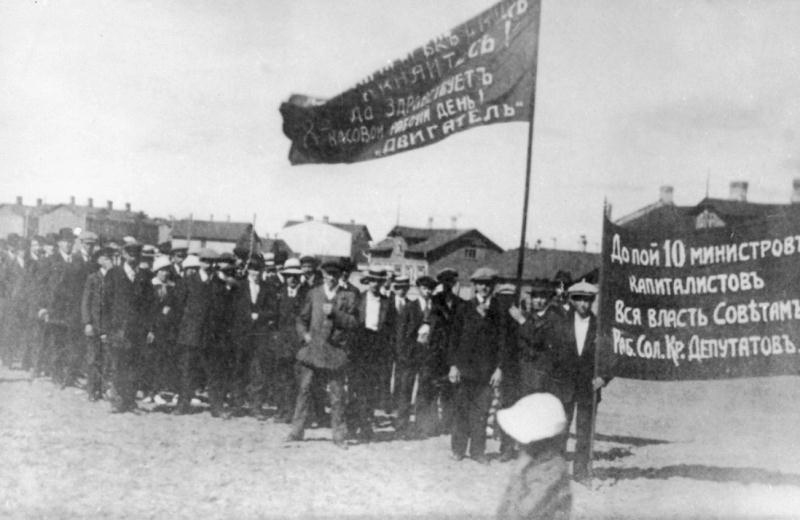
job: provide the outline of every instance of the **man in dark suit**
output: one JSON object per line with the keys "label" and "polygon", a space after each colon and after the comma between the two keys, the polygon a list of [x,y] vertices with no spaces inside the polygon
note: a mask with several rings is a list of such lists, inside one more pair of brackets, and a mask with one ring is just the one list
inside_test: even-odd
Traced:
{"label": "man in dark suit", "polygon": [[272,393],[277,408],[276,415],[276,422],[291,422],[294,403],[296,397],[295,368],[295,357],[301,346],[301,338],[297,328],[297,320],[308,289],[301,281],[302,272],[298,258],[288,258],[285,263],[281,273],[284,282],[280,289],[277,306],[278,310],[276,338],[272,344],[276,357],[274,369],[271,379]]}
{"label": "man in dark suit", "polygon": [[141,244],[128,244],[122,248],[122,265],[113,267],[107,274],[107,299],[110,318],[109,324],[110,352],[112,360],[113,382],[113,392],[111,403],[113,413],[122,413],[136,410],[136,378],[138,371],[139,352],[146,339],[150,326],[150,293],[149,278],[139,268]]}
{"label": "man in dark suit", "polygon": [[583,481],[588,478],[590,441],[592,422],[592,404],[594,393],[598,391],[597,400],[600,400],[599,389],[608,383],[603,378],[595,376],[595,340],[597,328],[597,319],[590,309],[597,292],[596,286],[585,282],[579,282],[567,288],[567,294],[571,309],[563,318],[554,321],[551,333],[550,366],[549,382],[551,392],[559,398],[564,406],[567,418],[567,428],[563,440],[563,447],[565,451],[572,417],[576,417],[576,442],[573,475],[574,480]]}
{"label": "man in dark suit", "polygon": [[336,262],[328,262],[322,265],[323,284],[312,289],[308,293],[297,320],[298,331],[302,336],[304,345],[298,352],[296,358],[298,362],[298,391],[291,431],[285,440],[290,441],[302,440],[306,421],[308,417],[311,388],[315,378],[319,378],[327,382],[331,408],[331,424],[334,444],[340,447],[346,448],[345,440],[347,429],[344,420],[344,370],[348,360],[348,356],[344,348],[348,331],[358,326],[358,309],[352,305],[352,294],[338,287],[340,269]]}
{"label": "man in dark suit", "polygon": [[266,417],[262,406],[266,400],[271,371],[274,363],[270,344],[276,328],[277,314],[277,295],[275,286],[266,284],[262,280],[263,261],[260,256],[254,256],[247,265],[247,279],[240,282],[234,310],[234,321],[240,362],[245,363],[249,362],[249,370],[247,374],[241,373],[237,377],[243,377],[249,382],[246,387],[250,402],[252,416],[264,421]]}
{"label": "man in dark suit", "polygon": [[102,397],[109,372],[105,367],[109,365],[109,354],[108,350],[110,322],[108,308],[106,276],[112,267],[111,253],[109,249],[101,248],[92,256],[97,270],[89,275],[85,284],[82,297],[81,312],[87,346],[87,393],[90,401],[96,401]]}
{"label": "man in dark suit", "polygon": [[[388,391],[388,381],[383,381],[382,372],[389,357],[389,334],[390,330],[388,320],[390,300],[381,295],[380,290],[384,280],[384,272],[372,269],[360,280],[369,287],[358,301],[358,325],[353,331],[349,349],[350,366],[348,372],[348,385],[349,399],[348,422],[350,433],[356,435],[359,440],[367,442],[373,439],[374,413],[385,390]],[[385,382],[387,389],[383,388]]]}
{"label": "man in dark suit", "polygon": [[502,371],[507,353],[504,342],[504,320],[496,299],[491,296],[498,273],[489,268],[481,267],[470,278],[474,285],[475,297],[459,308],[454,320],[448,357],[450,368],[449,379],[455,386],[453,427],[451,441],[452,457],[457,460],[463,459],[469,446],[469,456],[481,464],[489,463],[485,453],[485,432],[494,389],[502,383]]}
{"label": "man in dark suit", "polygon": [[[435,379],[436,361],[430,345],[432,316],[432,293],[437,284],[431,276],[422,276],[416,280],[419,296],[416,300],[409,300],[402,292],[398,293],[393,302],[397,310],[396,334],[394,340],[396,361],[396,376],[398,411],[396,430],[402,439],[423,438],[435,435],[438,423],[437,388]],[[412,429],[409,420],[412,406],[411,401],[415,379],[419,379],[416,399],[415,424]],[[399,278],[395,280],[395,287],[403,280]]]}
{"label": "man in dark suit", "polygon": [[448,381],[449,367],[447,355],[450,345],[450,340],[453,322],[460,308],[466,302],[453,291],[459,276],[457,271],[451,268],[445,268],[438,272],[436,278],[439,285],[440,291],[433,294],[432,301],[429,362],[437,391],[437,396],[441,410],[441,418],[437,425],[437,429],[439,433],[449,434],[452,428],[453,410],[453,385]]}
{"label": "man in dark suit", "polygon": [[202,360],[201,354],[208,339],[208,319],[211,300],[210,296],[211,264],[215,255],[210,251],[204,251],[201,258],[195,255],[188,255],[182,264],[184,274],[177,287],[177,305],[180,310],[180,322],[178,328],[177,342],[180,358],[179,362],[181,381],[178,403],[175,414],[186,414],[191,412],[191,401],[198,383]]}
{"label": "man in dark suit", "polygon": [[226,262],[222,265],[218,265],[210,281],[208,321],[208,336],[202,350],[202,360],[207,380],[206,386],[209,398],[210,412],[213,417],[222,417],[225,399],[233,382],[233,368],[235,360],[233,326],[237,300],[239,296],[237,291],[238,285],[234,278],[235,270],[233,263]]}

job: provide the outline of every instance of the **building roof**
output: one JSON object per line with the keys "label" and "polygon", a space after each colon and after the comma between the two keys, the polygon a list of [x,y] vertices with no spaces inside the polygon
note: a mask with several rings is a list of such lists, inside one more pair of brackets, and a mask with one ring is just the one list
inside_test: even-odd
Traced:
{"label": "building roof", "polygon": [[26,216],[26,212],[29,217],[31,216],[36,217],[49,211],[54,207],[53,205],[43,204],[38,206],[22,205],[11,203],[0,204],[0,210],[5,209],[13,213],[23,217]]}
{"label": "building roof", "polygon": [[737,226],[747,222],[773,218],[784,217],[788,214],[797,214],[800,209],[797,204],[768,204],[706,197],[694,206],[681,206],[660,202],[648,205],[617,220],[617,224],[634,231],[644,231],[655,237],[663,235],[693,233],[696,229],[696,217],[706,211],[714,213],[728,226]]}
{"label": "building roof", "polygon": [[248,222],[237,222],[194,220],[186,219],[174,221],[171,233],[173,238],[182,238],[201,239],[224,242],[236,242],[252,228],[252,224]]}
{"label": "building roof", "polygon": [[149,221],[151,220],[142,212],[120,210],[118,209],[109,209],[106,207],[85,206],[81,205],[64,203],[50,206],[48,210],[42,212],[41,214],[47,214],[57,210],[63,208],[79,216],[100,219],[105,219],[123,222],[134,222],[138,219],[144,218]]}
{"label": "building roof", "polygon": [[472,235],[481,240],[485,241],[488,248],[502,253],[503,249],[475,228],[456,229],[452,228],[415,228],[404,226],[395,226],[384,239],[370,250],[375,251],[382,251],[391,250],[393,246],[392,237],[402,237],[408,246],[406,252],[413,254],[428,255],[449,244],[459,239]]}
{"label": "building roof", "polygon": [[[321,222],[338,228],[348,232],[354,236],[361,232],[365,234],[365,240],[370,241],[372,238],[369,232],[367,225],[353,222],[347,223],[340,223],[327,221],[323,219]],[[284,228],[313,221],[314,220],[289,220],[284,224]]]}
{"label": "building roof", "polygon": [[[568,271],[575,280],[587,275],[599,267],[601,260],[599,253],[553,249],[534,249],[526,248],[524,255],[523,280],[531,281],[535,278],[545,278],[551,281],[559,270]],[[517,275],[518,258],[519,248],[507,251],[489,263],[489,266],[497,270],[501,279],[515,280]]]}

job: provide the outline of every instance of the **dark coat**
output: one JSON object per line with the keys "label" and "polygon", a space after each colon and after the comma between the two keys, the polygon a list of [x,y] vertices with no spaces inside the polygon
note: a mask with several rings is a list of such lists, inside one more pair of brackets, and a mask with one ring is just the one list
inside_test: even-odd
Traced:
{"label": "dark coat", "polygon": [[450,346],[453,323],[458,312],[467,302],[451,292],[442,292],[432,296],[432,308],[430,316],[431,327],[429,348],[434,359],[433,363],[439,365],[434,370],[442,377],[446,377],[449,367],[447,356]]}
{"label": "dark coat", "polygon": [[231,348],[234,335],[234,312],[239,290],[238,284],[227,283],[215,275],[209,283],[210,287],[209,295],[210,299],[208,318],[208,336],[207,347],[218,349],[227,349]]}
{"label": "dark coat", "polygon": [[110,327],[110,319],[109,308],[107,297],[106,279],[108,271],[104,276],[99,269],[87,277],[82,296],[81,311],[82,321],[83,325],[92,325],[96,336],[109,333]]}
{"label": "dark coat", "polygon": [[[249,279],[243,279],[238,284],[238,288],[234,297],[233,321],[236,338],[243,338],[247,336],[261,336],[265,342],[271,333],[275,330],[278,317],[277,298],[275,288],[262,282],[258,282],[259,292],[254,304],[252,300]],[[257,314],[256,320],[252,320],[252,314]],[[238,343],[243,340],[236,339]]]}
{"label": "dark coat", "polygon": [[149,276],[141,270],[137,271],[132,283],[124,271],[123,266],[114,266],[106,275],[107,303],[109,311],[109,331],[113,334],[122,334],[130,341],[135,343],[143,340],[150,328],[151,308],[151,299],[152,295]]}
{"label": "dark coat", "polygon": [[210,294],[211,288],[210,279],[204,282],[196,272],[182,278],[178,285],[177,294],[178,306],[180,310],[180,320],[178,328],[177,342],[182,345],[186,345],[198,348],[203,348],[208,338],[208,320],[210,305]]}
{"label": "dark coat", "polygon": [[454,318],[450,335],[450,347],[448,353],[448,365],[457,367],[461,374],[461,378],[488,384],[493,373],[496,369],[504,366],[506,362],[506,353],[504,322],[496,299],[492,297],[485,316],[481,316],[477,310],[478,300],[474,299],[460,306]]}
{"label": "dark coat", "polygon": [[290,297],[287,286],[281,287],[280,291],[277,295],[277,335],[273,347],[276,354],[279,358],[284,358],[293,359],[297,354],[302,345],[302,339],[297,327],[297,318],[299,315],[307,293],[309,289],[304,285],[300,283],[294,297]]}
{"label": "dark coat", "polygon": [[406,300],[404,307],[397,315],[395,327],[394,344],[395,354],[397,362],[404,365],[417,363],[425,361],[430,350],[430,334],[428,345],[423,345],[418,342],[418,334],[420,327],[424,324],[431,324],[432,305],[427,306],[426,312],[422,310],[419,300]]}
{"label": "dark coat", "polygon": [[563,318],[553,319],[549,342],[552,348],[548,351],[550,372],[549,378],[552,384],[551,392],[566,403],[574,401],[584,402],[592,402],[592,381],[594,377],[595,359],[595,341],[597,329],[597,318],[591,314],[587,335],[582,353],[579,356],[574,330],[574,311],[569,311]]}
{"label": "dark coat", "polygon": [[174,343],[177,337],[177,328],[179,320],[179,310],[177,307],[176,285],[170,281],[168,276],[168,281],[164,284],[153,283],[156,279],[151,280],[153,294],[151,312],[151,332],[153,332],[156,341],[160,343]]}
{"label": "dark coat", "polygon": [[[311,341],[300,349],[297,355],[297,361],[312,367],[330,370],[338,370],[343,368],[348,362],[346,349],[348,332],[359,325],[357,299],[354,303],[353,294],[340,288],[337,289],[332,299],[328,299],[323,286],[316,286],[308,292],[297,320],[298,331],[303,337],[307,332],[311,337]],[[333,312],[327,317],[323,311],[324,303],[333,303]]]}
{"label": "dark coat", "polygon": [[366,317],[367,295],[363,294],[359,297],[357,307],[358,325],[352,332],[352,342],[349,348],[350,361],[356,363],[360,362],[371,363],[388,356],[391,348],[391,334],[393,326],[393,320],[392,316],[394,309],[392,301],[380,295],[377,329],[375,333],[366,327]]}

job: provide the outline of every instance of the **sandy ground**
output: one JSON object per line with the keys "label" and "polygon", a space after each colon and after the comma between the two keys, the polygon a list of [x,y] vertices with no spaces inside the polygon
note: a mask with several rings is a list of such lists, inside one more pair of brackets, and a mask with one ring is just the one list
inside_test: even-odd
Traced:
{"label": "sandy ground", "polygon": [[[443,436],[423,441],[392,441],[390,428],[379,435],[379,442],[340,450],[329,443],[330,430],[309,430],[306,443],[282,444],[288,426],[249,419],[214,420],[207,412],[177,417],[153,410],[137,415],[112,415],[106,402],[89,403],[79,389],[56,389],[48,379],[29,381],[23,372],[0,369],[0,518],[207,518],[492,518],[513,466],[495,461],[485,467],[471,461],[449,461],[449,438]],[[606,389],[598,418],[595,471],[592,487],[573,485],[575,518],[800,518],[800,379],[793,377],[716,382],[656,383],[616,380]],[[498,444],[490,440],[489,452],[496,452]]]}

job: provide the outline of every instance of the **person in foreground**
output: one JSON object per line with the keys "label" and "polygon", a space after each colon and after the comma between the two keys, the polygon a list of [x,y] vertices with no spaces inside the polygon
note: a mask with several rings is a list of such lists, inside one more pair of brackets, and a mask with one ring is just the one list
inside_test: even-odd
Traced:
{"label": "person in foreground", "polygon": [[534,393],[519,400],[512,407],[498,411],[497,420],[500,427],[521,445],[520,456],[504,494],[497,515],[497,519],[570,519],[572,504],[568,466],[563,454],[561,438],[567,426],[567,420],[561,401],[550,393]]}

